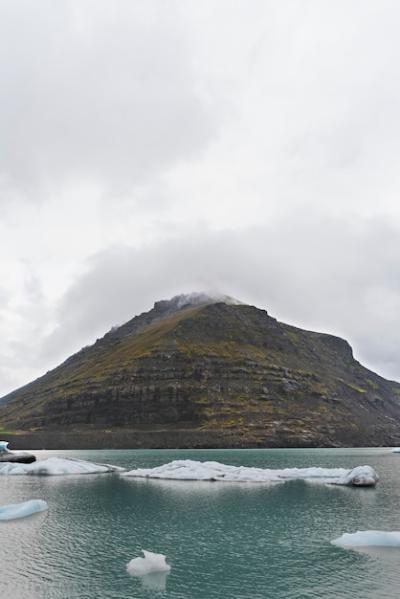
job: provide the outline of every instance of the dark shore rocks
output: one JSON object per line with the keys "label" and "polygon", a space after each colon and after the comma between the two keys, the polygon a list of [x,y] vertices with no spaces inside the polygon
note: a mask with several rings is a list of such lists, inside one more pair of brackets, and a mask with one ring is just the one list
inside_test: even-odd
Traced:
{"label": "dark shore rocks", "polygon": [[27,452],[20,452],[16,453],[9,451],[2,451],[0,454],[0,463],[3,462],[32,463],[36,461],[36,457],[34,455]]}

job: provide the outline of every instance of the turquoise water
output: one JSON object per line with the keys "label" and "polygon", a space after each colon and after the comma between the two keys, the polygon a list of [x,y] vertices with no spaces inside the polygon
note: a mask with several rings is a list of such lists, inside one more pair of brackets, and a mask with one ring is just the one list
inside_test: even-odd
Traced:
{"label": "turquoise water", "polygon": [[[35,452],[40,459],[54,455],[75,457],[129,467],[151,467],[177,459],[216,460],[228,464],[278,468],[298,466],[346,467],[368,464],[378,470],[381,480],[376,489],[349,488],[294,482],[274,486],[246,484],[158,481],[124,479],[115,474],[61,477],[0,477],[0,504],[8,504],[33,498],[46,499],[50,511],[23,520],[0,523],[0,597],[10,599],[143,599],[276,599],[398,598],[400,594],[400,551],[396,549],[363,553],[331,546],[330,541],[345,532],[367,529],[400,530],[400,456],[383,449],[330,449],[326,450],[223,450],[139,451],[135,450]],[[126,564],[143,549],[166,554],[172,568],[170,574],[137,579],[126,574]]]}

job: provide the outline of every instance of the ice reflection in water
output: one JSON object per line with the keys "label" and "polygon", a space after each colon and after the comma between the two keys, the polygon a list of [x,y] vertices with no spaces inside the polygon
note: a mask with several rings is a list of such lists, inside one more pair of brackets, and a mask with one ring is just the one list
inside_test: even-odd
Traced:
{"label": "ice reflection in water", "polygon": [[140,577],[140,581],[143,587],[150,590],[155,591],[161,592],[166,590],[168,572],[159,572],[157,573],[153,573],[145,575]]}

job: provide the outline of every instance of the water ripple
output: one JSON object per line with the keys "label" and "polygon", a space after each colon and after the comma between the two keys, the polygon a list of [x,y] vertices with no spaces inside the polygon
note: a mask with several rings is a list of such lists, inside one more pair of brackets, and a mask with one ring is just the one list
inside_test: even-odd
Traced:
{"label": "water ripple", "polygon": [[[351,466],[369,462],[381,475],[382,481],[375,490],[334,488],[295,482],[274,487],[124,480],[117,476],[67,477],[41,479],[28,477],[4,478],[0,480],[1,503],[10,503],[36,497],[49,501],[49,511],[21,521],[1,523],[0,568],[0,596],[12,599],[222,599],[355,599],[397,599],[400,582],[400,551],[384,550],[352,551],[333,546],[329,542],[343,533],[365,529],[400,530],[400,458],[381,451],[324,450],[268,452],[262,450],[251,452],[167,452],[83,452],[74,456],[131,466],[149,467],[183,456],[265,467],[283,467],[319,465],[324,467]],[[125,571],[126,562],[139,554],[142,548],[166,554],[173,569],[167,577],[146,579],[131,578]]]}

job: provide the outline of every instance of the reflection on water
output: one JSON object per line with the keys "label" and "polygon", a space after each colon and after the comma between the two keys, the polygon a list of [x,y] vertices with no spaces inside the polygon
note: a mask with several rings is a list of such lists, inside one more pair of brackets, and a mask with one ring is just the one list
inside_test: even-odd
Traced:
{"label": "reflection on water", "polygon": [[150,590],[157,591],[165,591],[166,587],[168,572],[161,572],[157,573],[151,573],[140,577],[140,581],[143,587]]}
{"label": "reflection on water", "polygon": [[400,547],[369,546],[357,546],[351,547],[349,546],[341,549],[346,550],[351,550],[370,557],[375,559],[379,559],[390,560],[394,562],[400,567]]}
{"label": "reflection on water", "polygon": [[165,479],[124,477],[125,481],[137,485],[153,486],[154,490],[158,492],[163,491],[183,497],[186,495],[199,495],[210,496],[213,494],[222,494],[228,491],[241,489],[242,492],[251,491],[258,489],[274,487],[278,485],[287,484],[287,481],[247,482],[211,481]]}
{"label": "reflection on water", "polygon": [[[366,551],[350,551],[330,545],[330,541],[346,532],[371,529],[400,530],[400,458],[383,450],[325,450],[183,451],[58,452],[67,455],[130,467],[152,467],[175,459],[190,458],[269,468],[320,466],[325,467],[351,467],[368,463],[380,473],[381,481],[375,490],[315,485],[297,481],[275,486],[184,481],[155,481],[127,479],[113,475],[66,477],[0,477],[1,504],[24,501],[33,497],[46,499],[50,510],[24,520],[0,523],[0,597],[9,599],[109,599],[163,597],[171,599],[277,599],[355,599],[397,599],[400,582],[400,550],[370,548]],[[143,549],[165,554],[172,567],[170,574],[159,573],[133,579],[126,573],[126,564]],[[57,452],[45,452],[46,457]]]}

